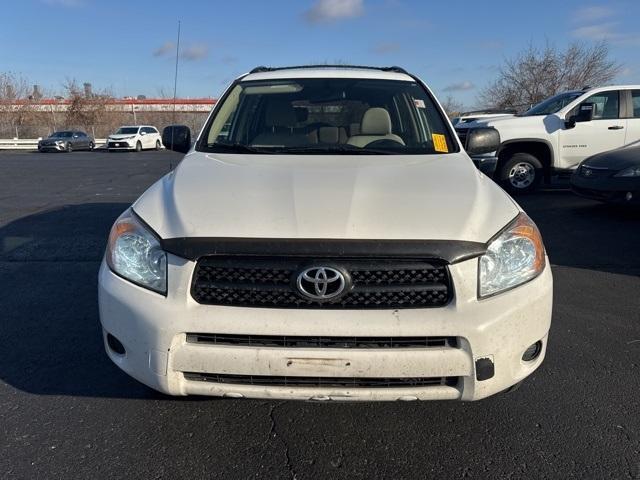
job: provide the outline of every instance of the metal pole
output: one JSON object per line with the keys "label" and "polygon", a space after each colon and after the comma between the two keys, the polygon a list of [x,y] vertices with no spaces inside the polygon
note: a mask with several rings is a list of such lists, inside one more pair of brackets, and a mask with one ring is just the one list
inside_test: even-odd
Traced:
{"label": "metal pole", "polygon": [[[181,22],[182,21],[178,20],[178,29],[177,36],[176,53],[175,70],[174,81],[173,104],[173,123],[175,126],[176,120],[176,101],[177,89],[178,69],[179,57],[180,35]],[[173,148],[174,142],[174,127],[171,130],[171,148]]]}

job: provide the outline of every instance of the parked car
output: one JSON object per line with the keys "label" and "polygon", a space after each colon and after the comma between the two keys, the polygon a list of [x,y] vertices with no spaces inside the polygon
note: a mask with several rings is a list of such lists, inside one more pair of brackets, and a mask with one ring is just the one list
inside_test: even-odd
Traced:
{"label": "parked car", "polygon": [[93,150],[95,146],[95,142],[93,138],[81,131],[58,131],[53,133],[45,139],[39,140],[38,145],[39,152],[58,151],[70,152],[74,150]]}
{"label": "parked car", "polygon": [[143,126],[122,126],[113,134],[107,138],[107,148],[109,151],[120,150],[131,150],[140,151],[146,149],[152,149],[159,150],[163,147],[159,131],[153,126]]}
{"label": "parked car", "polygon": [[461,113],[460,115],[451,119],[453,125],[457,128],[464,124],[480,120],[486,120],[501,117],[513,116],[517,113],[516,110],[504,109],[485,109],[483,110],[479,110]]}
{"label": "parked car", "polygon": [[640,145],[613,150],[595,155],[583,161],[573,174],[570,181],[573,192],[581,196],[608,203],[629,204],[640,204]]}
{"label": "parked car", "polygon": [[[280,68],[259,67],[235,80],[216,105],[193,147],[184,127],[174,126],[174,150],[188,153],[176,169],[154,184],[114,222],[99,275],[99,308],[106,353],[121,369],[150,387],[171,395],[196,394],[235,397],[331,400],[415,400],[448,399],[477,400],[513,387],[539,367],[545,355],[552,308],[552,275],[538,228],[516,203],[490,179],[478,173],[432,93],[421,80],[399,68],[319,66]],[[467,152],[479,153],[497,150],[499,141],[496,130],[477,129],[467,137]]]}
{"label": "parked car", "polygon": [[498,130],[501,138],[501,145],[497,151],[484,155],[474,155],[474,159],[481,169],[491,175],[511,193],[527,193],[535,190],[543,179],[550,180],[554,174],[571,174],[584,159],[593,155],[635,143],[640,141],[640,85],[618,85],[564,92],[547,99],[521,115],[474,122],[458,127],[457,131],[463,142],[470,129],[492,127]]}

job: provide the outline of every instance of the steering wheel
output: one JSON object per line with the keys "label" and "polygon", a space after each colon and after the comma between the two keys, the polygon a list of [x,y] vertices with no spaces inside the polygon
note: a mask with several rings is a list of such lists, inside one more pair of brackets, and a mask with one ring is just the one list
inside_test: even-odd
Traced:
{"label": "steering wheel", "polygon": [[370,148],[384,148],[386,147],[395,148],[399,145],[403,147],[406,146],[402,143],[394,139],[381,139],[379,140],[375,140],[364,146]]}

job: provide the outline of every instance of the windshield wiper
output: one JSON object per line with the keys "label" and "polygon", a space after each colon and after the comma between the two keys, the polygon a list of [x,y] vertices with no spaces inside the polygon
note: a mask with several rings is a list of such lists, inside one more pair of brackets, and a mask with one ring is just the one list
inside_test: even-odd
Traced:
{"label": "windshield wiper", "polygon": [[365,155],[388,155],[393,154],[396,152],[385,150],[361,148],[346,144],[344,145],[339,145],[323,147],[317,146],[311,146],[291,147],[281,148],[277,150],[278,153],[301,154],[335,154],[337,153],[342,154]]}
{"label": "windshield wiper", "polygon": [[265,149],[242,144],[238,143],[232,143],[228,144],[222,143],[209,143],[206,147],[212,149],[216,152],[223,153],[242,153],[265,154],[269,154],[276,153],[276,150],[272,149]]}

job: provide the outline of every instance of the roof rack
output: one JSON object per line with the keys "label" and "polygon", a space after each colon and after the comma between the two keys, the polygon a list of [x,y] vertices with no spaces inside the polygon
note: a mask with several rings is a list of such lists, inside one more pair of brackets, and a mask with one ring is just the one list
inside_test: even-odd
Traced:
{"label": "roof rack", "polygon": [[256,67],[250,71],[251,74],[256,73],[282,70],[305,69],[317,69],[321,68],[346,69],[357,69],[376,70],[388,72],[395,72],[409,75],[406,70],[398,66],[380,67],[356,65],[333,64],[320,64],[316,65],[305,65],[282,67],[274,67],[260,66]]}

